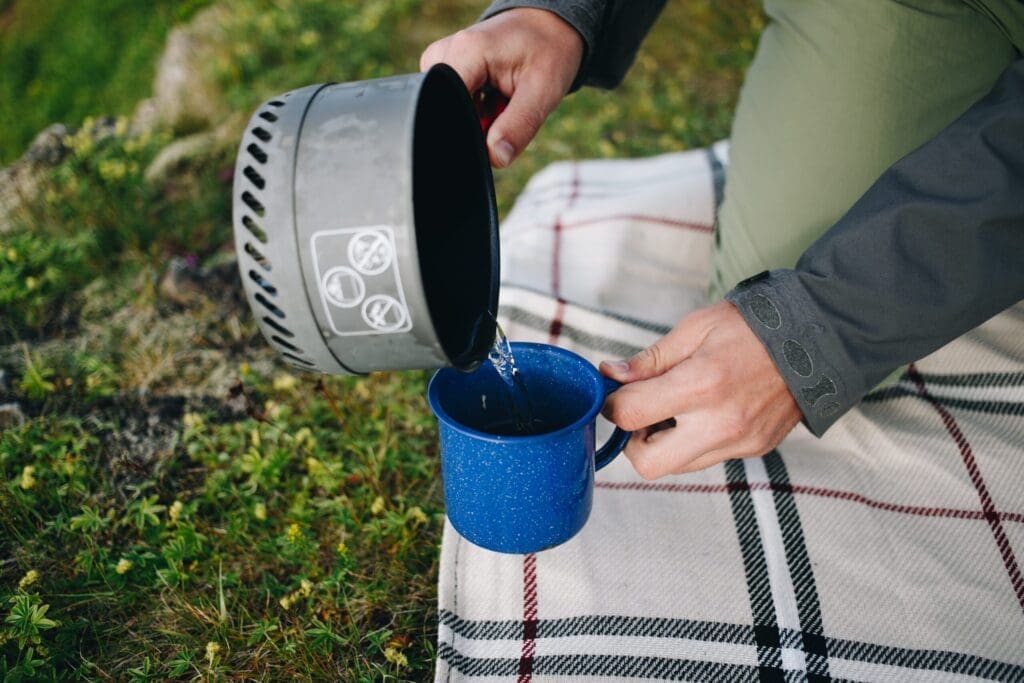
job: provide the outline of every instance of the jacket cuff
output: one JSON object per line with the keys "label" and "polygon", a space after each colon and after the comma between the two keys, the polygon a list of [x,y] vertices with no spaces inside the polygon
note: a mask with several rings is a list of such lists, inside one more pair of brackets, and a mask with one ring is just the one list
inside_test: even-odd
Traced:
{"label": "jacket cuff", "polygon": [[599,34],[602,16],[600,9],[593,7],[594,3],[568,3],[563,0],[494,0],[477,21],[483,21],[509,9],[520,8],[535,8],[550,11],[571,25],[581,36],[583,43],[583,54],[579,70],[568,92],[573,93],[585,83],[591,56]]}
{"label": "jacket cuff", "polygon": [[806,292],[795,271],[789,270],[764,271],[740,283],[724,297],[736,306],[752,330],[767,350],[804,415],[804,422],[811,432],[819,437],[841,416],[860,400],[865,392],[855,366],[850,359],[840,338]]}

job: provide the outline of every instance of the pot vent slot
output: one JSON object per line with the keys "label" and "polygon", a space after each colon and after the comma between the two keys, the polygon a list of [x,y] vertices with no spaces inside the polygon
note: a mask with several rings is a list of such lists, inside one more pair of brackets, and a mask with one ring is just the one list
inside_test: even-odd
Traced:
{"label": "pot vent slot", "polygon": [[289,338],[294,338],[295,335],[288,329],[270,317],[264,316],[261,320],[279,333]]}
{"label": "pot vent slot", "polygon": [[277,121],[278,119],[277,115],[269,111],[263,111],[257,116],[264,120],[272,123]]}
{"label": "pot vent slot", "polygon": [[263,142],[268,142],[272,139],[272,135],[268,131],[261,127],[256,127],[252,129],[253,135]]}
{"label": "pot vent slot", "polygon": [[268,238],[265,232],[250,216],[246,215],[242,218],[243,225],[262,243],[267,244]]}
{"label": "pot vent slot", "polygon": [[268,310],[272,314],[281,319],[285,319],[285,313],[271,302],[259,292],[254,293],[254,298]]}
{"label": "pot vent slot", "polygon": [[287,349],[297,354],[303,354],[304,352],[299,348],[293,344],[283,339],[277,335],[272,335],[271,338],[273,341]]}
{"label": "pot vent slot", "polygon": [[251,279],[269,294],[276,297],[278,292],[277,288],[261,276],[255,270],[250,270],[248,274]]}
{"label": "pot vent slot", "polygon": [[276,107],[280,107],[284,106],[284,102],[283,102],[279,100],[273,100],[269,102],[268,101],[268,105]]}
{"label": "pot vent slot", "polygon": [[304,359],[298,357],[294,355],[287,352],[281,352],[282,356],[292,361],[305,367],[310,368],[315,367],[313,363]]}
{"label": "pot vent slot", "polygon": [[250,143],[246,149],[253,158],[261,164],[266,164],[268,157],[265,151],[255,143]]}
{"label": "pot vent slot", "polygon": [[242,201],[259,217],[263,217],[265,214],[265,209],[261,202],[251,193],[248,191],[244,191],[241,196]]}
{"label": "pot vent slot", "polygon": [[266,184],[265,180],[252,166],[246,166],[243,171],[243,173],[258,189],[263,190]]}
{"label": "pot vent slot", "polygon": [[243,248],[247,254],[253,258],[260,267],[269,272],[272,269],[271,264],[267,258],[260,252],[250,242],[246,242]]}

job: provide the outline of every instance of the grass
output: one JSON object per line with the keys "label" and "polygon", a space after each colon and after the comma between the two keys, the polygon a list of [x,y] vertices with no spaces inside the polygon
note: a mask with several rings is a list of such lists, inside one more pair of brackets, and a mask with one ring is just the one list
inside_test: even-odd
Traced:
{"label": "grass", "polygon": [[0,165],[14,161],[38,132],[53,122],[77,123],[89,115],[130,114],[138,100],[148,96],[157,57],[162,49],[167,30],[176,22],[185,20],[210,0],[156,0],[143,3],[132,0],[108,0],[85,2],[78,0],[10,1],[0,6],[0,91],[0,119],[3,123],[0,139]]}
{"label": "grass", "polygon": [[[231,260],[227,196],[233,150],[213,148],[155,185],[144,178],[145,169],[173,133],[129,134],[124,124],[93,119],[67,142],[68,153],[0,242],[0,401],[18,403],[29,419],[0,433],[0,672],[5,680],[427,680],[433,674],[438,550],[443,520],[435,429],[424,399],[427,372],[379,373],[363,378],[295,376],[262,343],[242,297]],[[762,19],[751,1],[671,3],[623,87],[615,93],[581,92],[568,99],[524,156],[496,179],[504,210],[531,173],[557,158],[650,154],[706,144],[726,136],[744,66],[750,61]],[[465,1],[225,0],[231,8],[226,39],[208,68],[230,108],[247,111],[263,98],[309,82],[366,78],[415,70],[420,47],[474,19],[481,6]],[[125,82],[148,83],[157,51],[143,46],[196,3],[159,3],[155,18],[139,18],[132,3],[103,2],[7,3],[0,15],[18,18],[17,50],[36,50],[38,65],[104,49]],[[63,79],[48,100],[87,103],[59,114],[16,97],[2,105],[40,129],[51,115],[78,126],[80,116],[130,110],[130,95],[80,92],[105,79],[92,70],[80,81]],[[89,30],[58,32],[59,12],[42,7],[61,6],[86,27],[113,20],[107,10],[121,6],[124,25],[140,26],[138,44]],[[168,295],[164,275],[171,260],[198,283],[179,297]],[[5,84],[33,80],[25,61],[5,61]],[[0,51],[15,50],[6,26]],[[39,38],[56,30],[63,42]]]}

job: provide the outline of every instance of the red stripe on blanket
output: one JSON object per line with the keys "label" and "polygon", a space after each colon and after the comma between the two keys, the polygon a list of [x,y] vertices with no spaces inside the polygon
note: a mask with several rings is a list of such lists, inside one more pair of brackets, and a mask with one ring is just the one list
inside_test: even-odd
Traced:
{"label": "red stripe on blanket", "polygon": [[556,308],[549,327],[549,338],[548,343],[552,345],[556,345],[562,332],[564,315],[566,302],[561,298],[557,299]]}
{"label": "red stripe on blanket", "polygon": [[536,555],[529,554],[524,557],[523,568],[523,580],[524,588],[523,603],[524,607],[523,626],[523,643],[519,662],[517,683],[531,683],[532,677],[533,660],[536,647],[537,626],[538,622],[537,613]]}
{"label": "red stripe on blanket", "polygon": [[920,395],[930,403],[939,415],[944,426],[958,447],[963,461],[980,500],[985,518],[989,525],[1021,608],[1024,609],[1024,577],[1004,529],[992,498],[985,483],[970,445],[955,419],[928,391],[925,382],[913,363],[908,368],[908,375],[916,385]]}
{"label": "red stripe on blanket", "polygon": [[[558,214],[553,225],[553,236],[551,290],[556,299],[561,297],[560,285],[561,235],[563,229],[562,214]],[[571,190],[567,200],[565,211],[571,210],[579,195],[579,170],[578,165],[574,163],[572,169]]]}
{"label": "red stripe on blanket", "polygon": [[[606,489],[691,493],[723,493],[735,489],[767,490],[838,499],[861,504],[886,511],[929,517],[940,517],[977,520],[988,520],[986,512],[976,510],[912,505],[893,503],[870,498],[857,492],[794,484],[785,485],[756,482],[743,486],[728,484],[679,484],[636,482],[598,482],[595,486]],[[999,520],[1024,523],[1024,513],[994,512]]]}
{"label": "red stripe on blanket", "polygon": [[596,217],[569,223],[560,223],[560,229],[570,229],[590,226],[596,224],[608,222],[623,221],[643,222],[659,224],[667,226],[694,230],[699,232],[712,233],[715,228],[711,225],[663,217],[634,214],[616,214]]}

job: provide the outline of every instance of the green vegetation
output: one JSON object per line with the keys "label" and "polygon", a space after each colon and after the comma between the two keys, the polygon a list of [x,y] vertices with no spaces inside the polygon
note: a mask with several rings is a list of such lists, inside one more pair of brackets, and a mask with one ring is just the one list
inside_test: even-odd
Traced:
{"label": "green vegetation", "polygon": [[135,0],[108,0],[85,2],[78,0],[50,0],[35,2],[27,0],[7,3],[9,7],[0,7],[0,91],[0,117],[3,133],[0,137],[0,165],[11,162],[20,155],[36,133],[53,122],[77,123],[89,115],[130,114],[137,101],[148,95],[156,59],[161,51],[167,30],[176,22],[185,20],[210,0],[158,0],[142,3]]}
{"label": "green vegetation", "polygon": [[[27,420],[0,431],[0,676],[5,680],[426,680],[433,670],[438,549],[443,520],[435,429],[424,399],[427,372],[377,374],[364,378],[293,376],[263,344],[240,293],[228,245],[231,145],[212,144],[202,154],[184,159],[158,180],[146,179],[146,169],[183,131],[131,132],[124,120],[100,120],[105,113],[129,112],[147,92],[163,35],[205,2],[0,1],[0,121],[19,120],[12,138],[5,123],[0,158],[9,161],[36,131],[59,119],[79,129],[65,141],[66,153],[0,239],[0,403],[18,403]],[[671,3],[623,87],[615,93],[582,92],[568,99],[523,158],[496,178],[505,210],[529,175],[557,158],[651,154],[702,145],[726,136],[743,68],[750,60],[762,19],[751,1]],[[473,20],[482,5],[464,0],[221,0],[229,6],[223,37],[206,66],[228,109],[248,112],[257,102],[281,91],[321,80],[343,81],[413,71],[423,45]]]}

